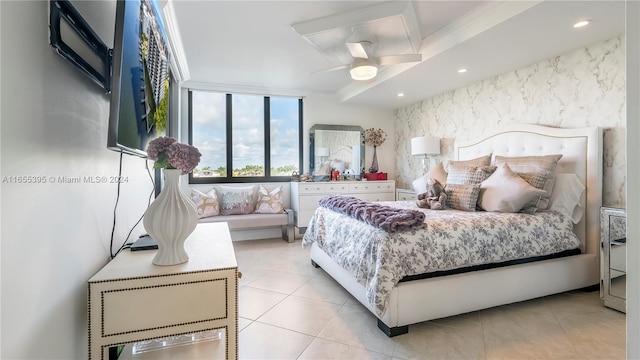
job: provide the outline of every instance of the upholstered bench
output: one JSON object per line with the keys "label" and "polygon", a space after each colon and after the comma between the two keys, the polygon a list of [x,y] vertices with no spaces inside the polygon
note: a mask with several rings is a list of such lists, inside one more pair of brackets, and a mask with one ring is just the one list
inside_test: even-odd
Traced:
{"label": "upholstered bench", "polygon": [[268,227],[281,226],[283,239],[289,242],[294,242],[294,217],[293,210],[289,209],[285,209],[285,213],[273,214],[267,214],[255,213],[239,215],[222,215],[202,218],[197,221],[201,223],[212,222],[227,222],[230,230],[258,229]]}

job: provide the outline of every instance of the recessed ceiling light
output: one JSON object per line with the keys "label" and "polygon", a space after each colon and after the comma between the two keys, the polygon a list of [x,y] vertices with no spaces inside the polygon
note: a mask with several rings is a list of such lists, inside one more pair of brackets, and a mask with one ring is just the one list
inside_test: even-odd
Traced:
{"label": "recessed ceiling light", "polygon": [[397,97],[404,97],[405,95],[406,94],[402,92],[398,92],[397,95]]}
{"label": "recessed ceiling light", "polygon": [[467,69],[466,68],[462,68],[458,70],[458,73],[463,73],[467,72]]}
{"label": "recessed ceiling light", "polygon": [[577,21],[573,26],[575,28],[580,28],[586,26],[590,24],[590,21],[588,20]]}

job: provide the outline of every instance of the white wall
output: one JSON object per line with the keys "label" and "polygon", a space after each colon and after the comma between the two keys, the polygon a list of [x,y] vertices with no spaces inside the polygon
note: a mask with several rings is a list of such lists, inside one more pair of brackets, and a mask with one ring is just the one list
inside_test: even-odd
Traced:
{"label": "white wall", "polygon": [[[388,173],[388,179],[395,179],[394,156],[395,156],[394,119],[393,111],[389,110],[371,109],[360,106],[353,106],[337,103],[333,97],[324,95],[312,95],[304,98],[303,102],[304,112],[303,148],[304,150],[303,169],[302,173],[309,173],[309,129],[316,124],[360,126],[364,129],[371,128],[380,128],[385,131],[388,136],[384,144],[376,149],[379,167],[379,171]],[[372,161],[373,147],[365,145],[365,171],[367,171]]]}
{"label": "white wall", "polygon": [[[0,1],[1,69],[1,152],[2,199],[1,208],[1,359],[81,359],[87,357],[86,281],[108,261],[116,191],[116,184],[58,183],[57,176],[114,176],[118,174],[119,154],[106,149],[109,98],[101,89],[55,52],[48,43],[48,1]],[[124,156],[123,173],[129,181],[122,184],[115,237],[118,246],[146,208],[148,196],[152,188],[143,159]],[[113,1],[82,3],[95,27],[103,32],[100,36],[111,46],[115,6]],[[9,183],[10,177],[22,175],[44,176],[48,181],[44,184]],[[133,234],[137,237],[143,230],[139,226]]]}

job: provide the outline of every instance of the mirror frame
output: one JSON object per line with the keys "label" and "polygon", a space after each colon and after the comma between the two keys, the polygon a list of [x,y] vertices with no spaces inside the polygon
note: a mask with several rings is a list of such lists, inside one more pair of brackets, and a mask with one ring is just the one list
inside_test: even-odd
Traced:
{"label": "mirror frame", "polygon": [[[360,163],[357,169],[363,169],[364,167],[365,146],[364,137],[364,129],[360,126],[338,125],[316,124],[309,129],[309,173],[314,181],[329,181],[331,176],[325,175],[318,176],[314,175],[315,169],[315,131],[318,130],[345,131],[356,131],[360,133]],[[355,180],[361,180],[361,173],[357,173],[355,176]]]}

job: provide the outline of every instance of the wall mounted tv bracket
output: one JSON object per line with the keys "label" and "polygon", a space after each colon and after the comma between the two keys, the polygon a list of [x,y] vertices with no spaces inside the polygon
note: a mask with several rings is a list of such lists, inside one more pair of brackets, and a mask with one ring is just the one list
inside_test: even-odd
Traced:
{"label": "wall mounted tv bracket", "polygon": [[[79,68],[96,83],[104,89],[106,93],[111,93],[111,85],[113,53],[113,49],[109,49],[68,0],[50,0],[49,4],[50,16],[49,23],[50,35],[50,43],[56,52]],[[81,51],[84,49],[76,47],[74,50],[71,44],[74,39],[70,38],[68,43],[62,38],[61,23],[62,19],[82,41],[88,50],[91,57],[96,58],[93,65],[86,61],[76,50]],[[82,43],[75,45],[80,47]]]}

